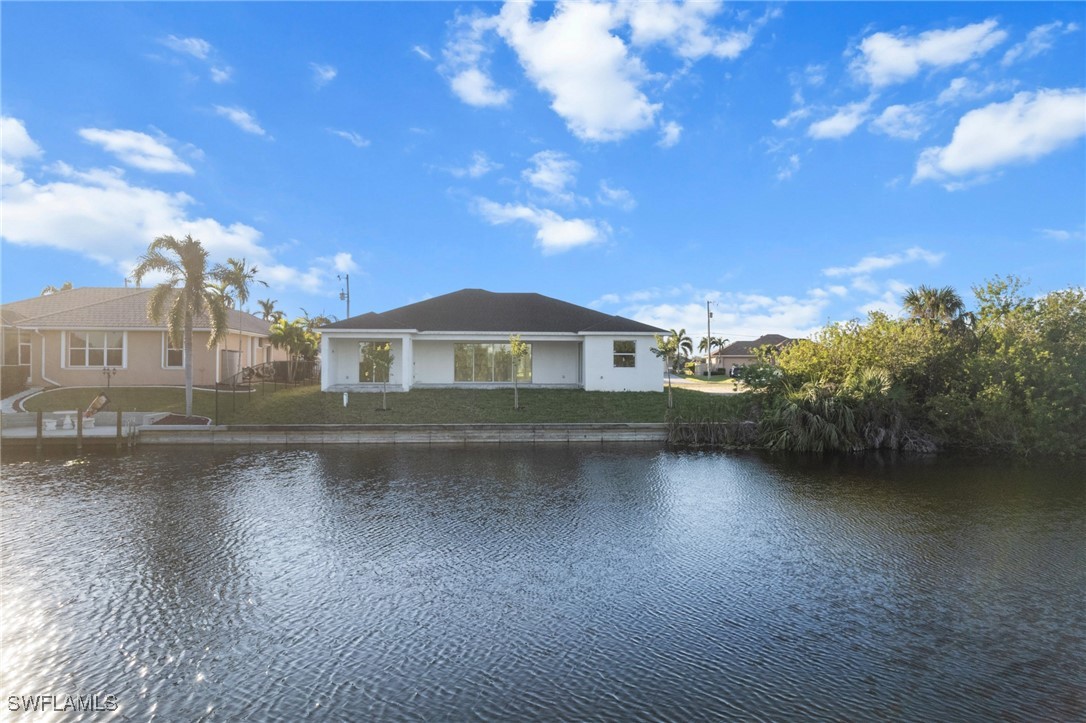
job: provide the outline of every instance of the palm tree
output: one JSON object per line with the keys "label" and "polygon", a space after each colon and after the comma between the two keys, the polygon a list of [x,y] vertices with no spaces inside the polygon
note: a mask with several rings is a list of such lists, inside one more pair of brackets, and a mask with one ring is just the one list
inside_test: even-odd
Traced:
{"label": "palm tree", "polygon": [[[245,259],[227,258],[227,265],[217,264],[212,271],[212,275],[217,281],[215,288],[221,288],[223,297],[228,300],[228,305],[233,307],[235,298],[239,307],[243,307],[249,301],[249,288],[254,283],[262,284],[266,287],[267,283],[255,278],[258,271],[257,266],[248,267]],[[241,360],[243,339],[239,332],[238,362]],[[233,297],[227,294],[233,290]]]}
{"label": "palm tree", "polygon": [[656,346],[651,349],[652,353],[664,361],[665,370],[668,370],[667,378],[668,384],[668,398],[667,405],[668,409],[673,408],[673,399],[670,369],[672,362],[672,357],[676,354],[677,346],[677,335],[671,334],[665,338],[658,334],[655,336]]}
{"label": "palm tree", "polygon": [[669,330],[668,336],[675,340],[675,349],[674,351],[677,356],[676,363],[685,362],[693,352],[693,340],[686,332],[685,328],[677,331],[673,329]]}
{"label": "palm tree", "polygon": [[206,312],[210,320],[211,330],[207,347],[212,350],[226,332],[226,308],[221,296],[208,290],[209,278],[207,267],[208,253],[201,243],[189,235],[180,240],[168,235],[156,238],[141,257],[132,274],[137,284],[150,272],[164,272],[168,278],[153,288],[148,304],[148,317],[157,322],[166,317],[168,334],[172,344],[183,346],[186,416],[192,416],[193,375],[192,358],[192,343],[194,319]]}
{"label": "palm tree", "polygon": [[263,320],[268,321],[273,321],[277,319],[277,314],[281,317],[283,312],[279,312],[274,308],[278,300],[268,299],[258,300],[258,303],[261,307]]}
{"label": "palm tree", "polygon": [[71,290],[74,288],[72,281],[66,281],[59,287],[50,284],[44,287],[41,292],[41,296],[49,295],[63,291]]}
{"label": "palm tree", "polygon": [[706,362],[707,374],[710,374],[712,370],[712,351],[715,346],[718,350],[726,344],[728,340],[720,337],[703,337],[699,343],[698,350],[706,355]]}
{"label": "palm tree", "polygon": [[927,320],[944,324],[948,324],[961,317],[965,307],[961,298],[953,288],[949,286],[938,288],[922,285],[908,291],[903,298],[903,305],[910,318],[916,320]]}
{"label": "palm tree", "polygon": [[269,336],[270,341],[274,347],[286,349],[289,355],[287,373],[288,381],[293,382],[295,375],[297,363],[300,358],[308,358],[315,354],[316,346],[319,342],[319,337],[306,329],[305,323],[303,319],[288,321],[284,318],[279,318],[271,325]]}

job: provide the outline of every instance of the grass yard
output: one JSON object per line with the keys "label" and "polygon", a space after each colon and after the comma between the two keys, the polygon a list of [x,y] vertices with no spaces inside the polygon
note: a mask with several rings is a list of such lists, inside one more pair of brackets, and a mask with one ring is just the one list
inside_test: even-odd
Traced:
{"label": "grass yard", "polygon": [[[513,390],[420,389],[388,394],[389,411],[381,411],[381,393],[351,393],[347,408],[342,407],[342,393],[322,393],[317,386],[289,387],[267,385],[262,392],[238,393],[235,400],[229,391],[219,391],[218,424],[510,423],[597,422],[661,422],[666,419],[666,391],[617,393],[528,388],[520,390],[521,410],[513,410]],[[120,387],[105,390],[111,401],[103,410],[184,413],[184,388]],[[718,416],[729,410],[740,410],[746,403],[743,395],[711,395],[675,388],[675,412],[688,419]],[[52,411],[86,408],[100,390],[63,388],[39,394],[23,403],[28,411]],[[216,420],[214,390],[195,389],[193,413]]]}

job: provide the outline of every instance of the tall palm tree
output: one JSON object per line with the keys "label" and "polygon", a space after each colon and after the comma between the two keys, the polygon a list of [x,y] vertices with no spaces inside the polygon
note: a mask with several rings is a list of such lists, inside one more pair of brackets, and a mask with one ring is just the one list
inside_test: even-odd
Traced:
{"label": "tall palm tree", "polygon": [[952,287],[948,286],[937,288],[921,285],[916,288],[908,290],[903,299],[903,305],[910,318],[917,320],[926,320],[948,324],[959,318],[965,309],[962,299]]}
{"label": "tall palm tree", "polygon": [[[215,288],[222,288],[223,295],[228,301],[228,305],[233,307],[235,299],[239,308],[248,303],[250,286],[257,283],[267,286],[266,282],[255,278],[259,269],[255,266],[248,266],[245,259],[228,258],[226,265],[217,264],[211,272],[216,281]],[[241,361],[243,340],[239,332],[238,346],[238,361]]]}
{"label": "tall palm tree", "polygon": [[268,299],[258,300],[258,303],[261,307],[263,321],[276,321],[276,314],[281,314],[274,308],[278,300]]}
{"label": "tall palm tree", "polygon": [[192,358],[192,343],[194,318],[206,312],[210,320],[211,330],[207,349],[213,349],[226,331],[226,307],[220,295],[208,290],[209,276],[207,266],[208,254],[200,242],[189,235],[179,240],[167,235],[156,238],[141,257],[132,274],[137,284],[150,272],[163,272],[168,278],[154,287],[148,303],[148,316],[156,322],[166,319],[168,333],[171,343],[182,346],[184,362],[186,416],[192,416],[193,375]]}
{"label": "tall palm tree", "polygon": [[712,366],[712,351],[714,347],[720,349],[726,344],[728,340],[720,337],[702,337],[698,346],[698,350],[706,355],[706,360],[707,370],[711,372]]}

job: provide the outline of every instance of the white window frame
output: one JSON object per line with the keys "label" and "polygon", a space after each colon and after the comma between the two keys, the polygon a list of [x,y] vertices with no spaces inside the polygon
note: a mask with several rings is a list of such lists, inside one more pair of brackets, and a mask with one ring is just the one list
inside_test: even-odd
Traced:
{"label": "white window frame", "polygon": [[[67,329],[62,331],[60,348],[61,354],[61,368],[68,370],[99,371],[104,368],[112,368],[127,369],[127,354],[129,346],[128,331],[119,331],[115,329]],[[73,333],[81,335],[119,333],[121,334],[121,364],[108,364],[108,351],[116,347],[103,347],[103,365],[71,364],[70,351],[70,337]],[[85,347],[88,351],[91,347]],[[84,358],[90,355],[87,353]]]}
{"label": "white window frame", "polygon": [[[627,369],[636,368],[637,346],[637,341],[628,339],[614,339],[612,344],[613,368],[620,369]],[[618,350],[618,344],[629,344],[633,345],[633,350],[629,352]],[[621,365],[617,363],[619,358],[629,359],[631,363],[627,365]]]}
{"label": "white window frame", "polygon": [[162,356],[161,361],[163,369],[172,370],[184,369],[185,356],[183,348],[175,348],[172,350],[181,352],[181,361],[180,365],[173,365],[169,364],[169,353],[171,350],[169,336],[169,332],[162,332]]}

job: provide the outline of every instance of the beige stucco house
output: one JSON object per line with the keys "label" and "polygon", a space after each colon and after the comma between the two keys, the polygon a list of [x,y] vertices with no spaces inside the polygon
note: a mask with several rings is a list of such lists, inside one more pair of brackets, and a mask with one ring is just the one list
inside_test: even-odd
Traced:
{"label": "beige stucco house", "polygon": [[[117,386],[184,385],[183,351],[170,345],[164,322],[158,324],[147,317],[147,305],[151,288],[108,288],[84,287],[0,305],[0,314],[4,367],[24,366],[30,386],[105,386],[109,369],[109,384]],[[210,327],[207,317],[196,319],[193,343],[193,378],[195,385],[211,385],[226,380],[245,367],[286,358],[284,351],[274,350],[269,341],[269,323],[252,314],[236,310],[228,310],[229,332],[214,349],[207,349]]]}

